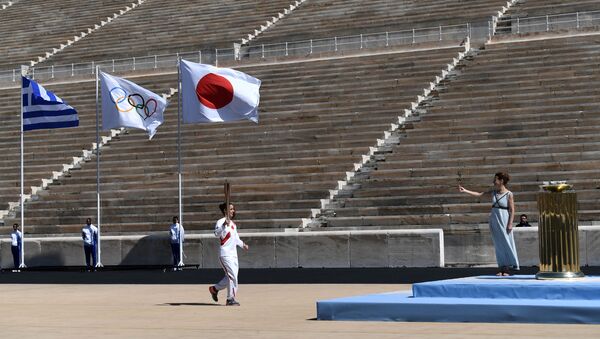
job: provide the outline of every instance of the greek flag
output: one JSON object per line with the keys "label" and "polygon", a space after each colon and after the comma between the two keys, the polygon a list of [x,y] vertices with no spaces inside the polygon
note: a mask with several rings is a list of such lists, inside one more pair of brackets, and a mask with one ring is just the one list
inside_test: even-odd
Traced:
{"label": "greek flag", "polygon": [[79,121],[77,111],[72,107],[66,104],[63,100],[34,81],[22,76],[22,87],[23,105],[22,109],[23,115],[22,122],[24,131],[40,129],[49,129],[71,127],[75,127],[79,125]]}

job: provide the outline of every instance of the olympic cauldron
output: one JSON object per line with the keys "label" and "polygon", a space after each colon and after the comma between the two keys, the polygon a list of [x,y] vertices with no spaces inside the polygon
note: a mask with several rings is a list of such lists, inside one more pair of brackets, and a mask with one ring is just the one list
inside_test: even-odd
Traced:
{"label": "olympic cauldron", "polygon": [[536,275],[537,279],[579,278],[584,276],[580,270],[579,259],[578,218],[577,197],[576,192],[572,191],[572,186],[563,181],[558,182],[546,182],[541,186],[542,191],[538,193],[537,199],[539,214],[539,225],[538,229],[539,241],[540,270]]}

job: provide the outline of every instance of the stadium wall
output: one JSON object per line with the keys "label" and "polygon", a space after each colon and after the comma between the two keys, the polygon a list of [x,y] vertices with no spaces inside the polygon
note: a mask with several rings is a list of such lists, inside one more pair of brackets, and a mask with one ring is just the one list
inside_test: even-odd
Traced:
{"label": "stadium wall", "polygon": [[[312,268],[391,267],[444,267],[443,246],[443,231],[439,229],[422,230],[351,231],[309,232],[274,232],[244,233],[240,236],[250,247],[249,251],[238,250],[241,268]],[[102,253],[102,262],[104,266],[125,265],[170,265],[172,262],[169,241],[166,230],[164,234],[120,236],[105,236],[101,237]],[[78,237],[54,237],[52,238],[25,238],[25,262],[28,267],[59,266],[84,266],[82,239]],[[220,268],[218,257],[219,249],[218,239],[211,234],[192,234],[186,236],[184,247],[185,254],[184,261],[187,265],[196,265],[201,268]],[[0,244],[1,262],[2,268],[10,268],[12,264],[10,240],[3,240]]]}
{"label": "stadium wall", "polygon": [[[493,245],[487,232],[464,232],[435,229],[412,230],[279,232],[244,233],[240,235],[250,247],[249,251],[239,250],[240,266],[244,268],[370,268],[427,267],[495,265]],[[170,265],[172,261],[168,238],[166,234],[118,236],[102,236],[102,261],[105,266],[125,265],[130,266]],[[81,239],[77,237],[25,238],[26,264],[30,267],[84,266],[84,256]],[[211,234],[193,234],[186,237],[185,250],[185,264],[203,268],[219,268],[217,239]],[[580,266],[600,266],[600,226],[579,226]],[[539,264],[538,251],[537,227],[515,229],[515,234],[518,254],[521,266],[534,266]],[[12,259],[9,240],[1,240],[0,245],[0,264],[2,268],[12,268]]]}

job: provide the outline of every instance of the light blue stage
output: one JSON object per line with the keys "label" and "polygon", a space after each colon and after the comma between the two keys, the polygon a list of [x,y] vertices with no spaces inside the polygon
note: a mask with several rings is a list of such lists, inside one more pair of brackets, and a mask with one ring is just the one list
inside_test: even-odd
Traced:
{"label": "light blue stage", "polygon": [[504,323],[509,322],[532,323],[577,323],[600,324],[600,277],[588,277],[570,280],[536,280],[534,276],[522,276],[505,277],[481,276],[413,284],[413,292],[405,291],[350,297],[317,302],[317,319],[322,320],[412,321],[417,322],[481,322]]}

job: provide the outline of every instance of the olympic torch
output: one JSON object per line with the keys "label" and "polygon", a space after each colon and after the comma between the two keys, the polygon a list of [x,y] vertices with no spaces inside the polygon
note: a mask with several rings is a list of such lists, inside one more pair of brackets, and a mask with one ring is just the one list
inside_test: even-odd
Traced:
{"label": "olympic torch", "polygon": [[226,220],[227,224],[229,224],[230,218],[229,214],[230,198],[231,190],[230,183],[226,180],[224,184],[224,192],[226,207]]}

